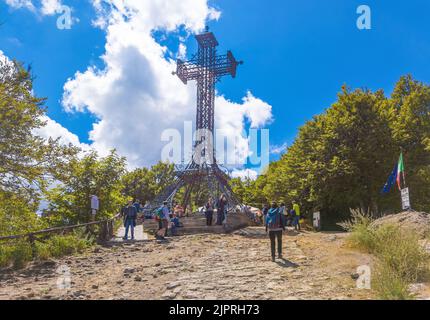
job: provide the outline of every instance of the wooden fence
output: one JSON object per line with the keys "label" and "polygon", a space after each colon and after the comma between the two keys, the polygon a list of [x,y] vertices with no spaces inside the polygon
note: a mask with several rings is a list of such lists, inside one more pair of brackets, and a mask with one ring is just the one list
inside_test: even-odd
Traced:
{"label": "wooden fence", "polygon": [[36,231],[29,233],[17,235],[5,236],[0,236],[0,242],[10,240],[27,239],[34,249],[35,240],[36,242],[39,236],[42,237],[48,238],[54,234],[63,234],[66,232],[85,227],[88,232],[92,231],[92,226],[99,226],[99,232],[97,236],[98,241],[103,242],[111,240],[114,236],[115,220],[119,219],[122,215],[118,214],[114,217],[109,219],[74,225],[67,226],[57,227]]}

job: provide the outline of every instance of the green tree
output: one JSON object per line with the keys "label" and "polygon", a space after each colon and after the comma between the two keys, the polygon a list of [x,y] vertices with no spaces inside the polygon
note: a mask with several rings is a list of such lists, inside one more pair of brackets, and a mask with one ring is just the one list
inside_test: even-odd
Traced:
{"label": "green tree", "polygon": [[76,156],[78,149],[74,147],[60,145],[57,140],[50,139],[46,140],[34,134],[36,130],[46,125],[43,119],[46,111],[44,105],[45,99],[36,97],[33,93],[33,81],[29,70],[25,70],[22,64],[4,59],[0,61],[0,235],[10,235],[24,233],[43,228],[46,224],[36,214],[39,204],[40,198],[47,186],[55,180],[61,178],[70,162]]}
{"label": "green tree", "polygon": [[173,182],[175,176],[174,171],[174,166],[167,163],[160,162],[149,169],[147,168],[138,168],[125,174],[122,179],[123,186],[122,194],[125,196],[140,200],[142,204],[143,204],[154,199],[162,190]]}
{"label": "green tree", "polygon": [[96,219],[103,219],[112,216],[118,212],[121,206],[125,203],[125,199],[121,192],[123,189],[122,176],[125,172],[125,158],[118,156],[114,150],[107,157],[99,158],[96,152],[92,151],[88,153],[81,159],[77,159],[71,163],[67,176],[60,182],[58,186],[46,192],[46,197],[49,204],[48,208],[45,210],[44,215],[51,224],[61,224],[84,222],[90,221],[91,216],[90,199],[91,195],[97,195],[100,201],[100,209],[97,214]]}
{"label": "green tree", "polygon": [[415,80],[409,75],[401,78],[394,90],[391,98],[389,102],[390,107],[389,112],[389,116],[391,120],[390,124],[393,134],[393,138],[398,150],[402,149],[405,157],[406,173],[406,181],[410,189],[412,205],[416,210],[430,211],[430,86]]}
{"label": "green tree", "polygon": [[46,99],[35,97],[32,91],[33,87],[30,71],[24,69],[22,65],[8,60],[0,61],[0,186],[0,192],[18,194],[31,202],[37,201],[40,194],[52,180],[61,177],[70,160],[75,156],[78,150],[71,146],[63,146],[59,144],[58,140],[44,139],[34,134],[35,130],[44,126],[43,116],[46,111],[43,105]]}
{"label": "green tree", "polygon": [[263,196],[267,200],[285,201],[287,204],[294,200],[300,202],[304,210],[319,209],[334,217],[344,214],[349,216],[349,208],[359,208],[377,213],[401,209],[398,190],[393,190],[389,195],[381,196],[380,191],[397,160],[400,152],[400,146],[404,150],[407,169],[408,184],[411,188],[412,198],[416,208],[430,210],[429,201],[430,180],[429,157],[430,145],[430,98],[429,87],[408,77],[402,77],[397,85],[391,97],[387,98],[382,91],[356,90],[352,91],[344,86],[338,96],[338,100],[322,114],[315,117],[300,128],[298,136],[279,161],[271,163],[265,175],[261,176],[241,194],[251,194],[253,201],[260,201]]}

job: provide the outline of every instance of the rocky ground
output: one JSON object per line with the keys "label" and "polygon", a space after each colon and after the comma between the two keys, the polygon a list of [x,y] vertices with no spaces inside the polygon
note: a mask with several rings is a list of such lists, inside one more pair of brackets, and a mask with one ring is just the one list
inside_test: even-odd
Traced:
{"label": "rocky ground", "polygon": [[377,227],[389,224],[396,225],[409,230],[413,230],[421,239],[425,239],[429,238],[430,234],[430,214],[422,212],[411,211],[407,211],[396,214],[387,215],[374,221],[371,226]]}
{"label": "rocky ground", "polygon": [[82,255],[32,265],[20,272],[1,272],[0,277],[0,299],[215,299],[368,299],[374,297],[371,290],[359,290],[351,276],[358,266],[372,263],[370,256],[346,248],[344,244],[344,234],[308,233],[297,234],[290,230],[284,238],[285,260],[270,261],[269,242],[262,227],[252,227],[227,235],[210,234],[181,236],[162,243],[151,240],[145,240],[132,243],[112,242],[108,247],[98,247]]}

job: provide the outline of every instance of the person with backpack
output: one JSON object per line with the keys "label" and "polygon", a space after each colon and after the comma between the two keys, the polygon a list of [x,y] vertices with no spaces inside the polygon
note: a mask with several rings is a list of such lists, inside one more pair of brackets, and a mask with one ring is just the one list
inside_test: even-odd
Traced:
{"label": "person with backpack", "polygon": [[128,236],[129,228],[131,231],[131,240],[134,240],[134,227],[136,226],[137,212],[132,200],[129,200],[127,206],[123,208],[122,212],[125,230],[125,234],[123,238],[123,240],[128,240]]}
{"label": "person with backpack", "polygon": [[213,216],[214,209],[214,205],[213,201],[211,197],[210,196],[205,206],[206,226],[212,226]]}
{"label": "person with backpack", "polygon": [[170,218],[170,212],[167,201],[163,202],[163,206],[159,208],[156,212],[156,217],[159,223],[159,229],[157,233],[156,238],[159,240],[164,240],[167,234],[169,226]]}
{"label": "person with backpack", "polygon": [[282,260],[282,235],[284,230],[285,232],[284,215],[280,213],[280,209],[277,204],[277,203],[273,202],[271,207],[268,211],[266,218],[266,232],[268,232],[271,244],[271,253],[272,261],[275,262],[276,244],[277,239],[277,246],[278,258]]}

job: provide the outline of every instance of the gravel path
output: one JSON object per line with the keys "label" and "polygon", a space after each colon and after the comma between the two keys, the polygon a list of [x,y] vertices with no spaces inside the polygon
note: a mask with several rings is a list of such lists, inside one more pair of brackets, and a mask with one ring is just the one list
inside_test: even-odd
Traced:
{"label": "gravel path", "polygon": [[98,247],[82,255],[32,265],[23,271],[0,274],[0,299],[201,299],[364,299],[373,297],[371,291],[357,289],[351,275],[359,265],[371,263],[371,258],[367,255],[347,249],[344,245],[343,235],[336,235],[308,233],[298,235],[291,230],[284,236],[284,252],[285,260],[270,261],[269,242],[262,227],[245,229],[229,235],[217,235],[213,234],[181,236],[162,243],[151,240],[132,242],[112,242],[108,247]]}

